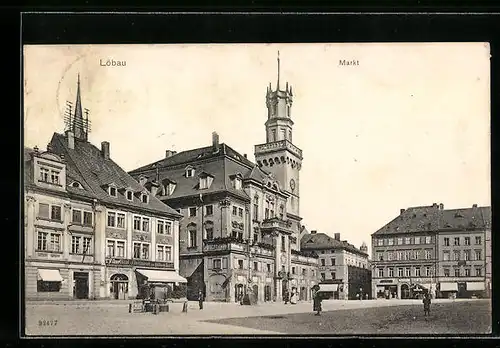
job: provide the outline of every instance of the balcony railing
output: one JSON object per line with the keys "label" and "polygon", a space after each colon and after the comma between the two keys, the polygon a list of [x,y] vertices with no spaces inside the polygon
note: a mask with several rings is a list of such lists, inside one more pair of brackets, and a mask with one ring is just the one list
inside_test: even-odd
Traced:
{"label": "balcony railing", "polygon": [[287,149],[298,156],[300,158],[302,158],[302,150],[297,147],[287,140],[279,140],[281,141],[276,141],[271,143],[267,143],[256,145],[255,146],[255,151],[256,153],[260,153],[271,152],[276,150]]}
{"label": "balcony railing", "polygon": [[227,237],[225,238],[218,238],[210,240],[204,240],[204,251],[208,252],[233,251],[250,251],[251,254],[256,255],[265,255],[270,256],[274,255],[274,247],[269,244],[259,242],[254,244],[250,240],[250,246],[248,242],[242,239],[231,237]]}
{"label": "balcony railing", "polygon": [[292,224],[293,223],[289,220],[283,220],[277,217],[273,217],[273,218],[266,219],[261,222],[261,229],[283,229],[287,230],[291,228]]}

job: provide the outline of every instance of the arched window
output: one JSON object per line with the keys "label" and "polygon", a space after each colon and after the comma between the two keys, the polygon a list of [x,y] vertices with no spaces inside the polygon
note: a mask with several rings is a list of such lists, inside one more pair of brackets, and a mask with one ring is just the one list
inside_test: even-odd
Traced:
{"label": "arched window", "polygon": [[196,224],[192,223],[193,224],[188,225],[187,229],[188,231],[188,248],[196,248],[197,244],[197,228]]}
{"label": "arched window", "polygon": [[204,225],[205,234],[204,239],[209,240],[213,240],[214,236],[214,225],[212,221],[206,221]]}

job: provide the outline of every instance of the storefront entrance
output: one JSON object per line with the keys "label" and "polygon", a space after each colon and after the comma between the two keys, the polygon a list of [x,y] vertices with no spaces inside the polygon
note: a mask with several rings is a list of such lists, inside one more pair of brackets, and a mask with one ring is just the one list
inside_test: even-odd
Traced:
{"label": "storefront entrance", "polygon": [[116,299],[122,300],[126,300],[128,297],[128,278],[126,275],[122,274],[115,274],[111,276],[110,280],[111,284],[110,293],[111,298]]}
{"label": "storefront entrance", "polygon": [[89,291],[89,274],[86,272],[74,272],[73,278],[74,282],[74,297],[77,299],[88,299]]}
{"label": "storefront entrance", "polygon": [[236,284],[235,287],[235,302],[239,302],[243,300],[243,297],[245,293],[243,284]]}
{"label": "storefront entrance", "polygon": [[402,284],[401,287],[401,298],[403,299],[407,299],[411,298],[410,289],[408,284]]}

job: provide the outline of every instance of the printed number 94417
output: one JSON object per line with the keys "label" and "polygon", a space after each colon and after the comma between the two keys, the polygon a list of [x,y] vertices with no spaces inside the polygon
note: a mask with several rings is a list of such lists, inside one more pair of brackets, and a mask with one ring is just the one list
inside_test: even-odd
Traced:
{"label": "printed number 94417", "polygon": [[38,323],[39,326],[53,326],[57,325],[57,320],[39,320]]}

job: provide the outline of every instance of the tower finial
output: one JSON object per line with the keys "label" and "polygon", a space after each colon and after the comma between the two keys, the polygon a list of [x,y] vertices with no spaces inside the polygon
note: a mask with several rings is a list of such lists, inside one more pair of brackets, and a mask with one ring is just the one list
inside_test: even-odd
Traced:
{"label": "tower finial", "polygon": [[73,119],[73,130],[75,137],[84,140],[85,138],[83,115],[81,102],[80,81],[80,75],[78,72],[77,87],[77,91],[75,107],[75,113]]}
{"label": "tower finial", "polygon": [[277,60],[278,68],[277,85],[277,91],[279,91],[280,75],[280,60],[279,51],[278,49]]}

